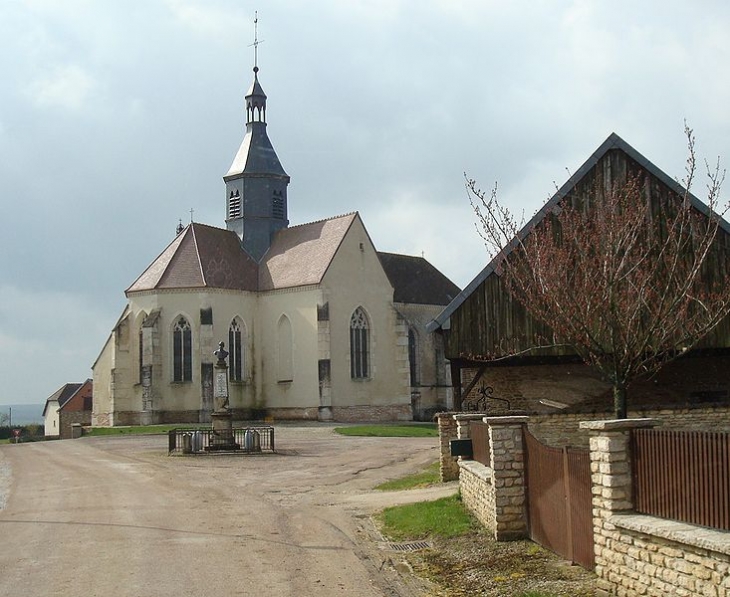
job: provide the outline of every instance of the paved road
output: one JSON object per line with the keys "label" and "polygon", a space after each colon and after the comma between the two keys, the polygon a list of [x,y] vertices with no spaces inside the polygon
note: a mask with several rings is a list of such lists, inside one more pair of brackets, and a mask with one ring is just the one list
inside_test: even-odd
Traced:
{"label": "paved road", "polygon": [[276,426],[278,455],[167,457],[165,436],[98,438],[0,446],[0,468],[11,469],[5,509],[0,510],[0,595],[133,597],[150,596],[243,596],[272,597],[320,595],[396,596],[411,597],[424,594],[424,584],[398,573],[390,563],[394,555],[379,548],[369,513],[392,503],[435,497],[456,490],[452,487],[419,492],[386,493],[371,491],[375,484],[419,469],[437,458],[436,439],[372,438],[345,438],[322,426]]}

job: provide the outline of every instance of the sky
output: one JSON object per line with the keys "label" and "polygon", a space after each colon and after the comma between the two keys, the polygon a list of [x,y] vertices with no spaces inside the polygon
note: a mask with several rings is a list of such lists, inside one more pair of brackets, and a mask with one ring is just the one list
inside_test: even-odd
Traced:
{"label": "sky", "polygon": [[[730,3],[723,0],[662,1],[452,0],[191,0],[1,0],[0,11],[0,404],[41,403],[61,385],[92,377],[91,367],[125,304],[124,291],[173,238],[180,219],[225,227],[224,176],[246,131],[243,97],[252,82],[254,15],[258,10],[258,78],[267,95],[268,134],[291,181],[288,193],[290,224],[298,224],[358,210],[378,250],[423,256],[464,288],[488,261],[465,190],[465,174],[487,189],[497,182],[501,200],[528,219],[613,131],[673,178],[682,179],[687,155],[684,121],[696,131],[698,157],[711,161],[730,156]],[[693,191],[702,199],[705,183],[700,179]]]}

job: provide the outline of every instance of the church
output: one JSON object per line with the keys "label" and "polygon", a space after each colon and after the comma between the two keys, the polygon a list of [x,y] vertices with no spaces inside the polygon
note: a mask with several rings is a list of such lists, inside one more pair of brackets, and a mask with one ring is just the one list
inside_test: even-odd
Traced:
{"label": "church", "polygon": [[259,82],[257,65],[252,85],[245,97],[247,131],[225,177],[225,229],[192,222],[187,227],[179,226],[175,238],[126,290],[127,303],[94,364],[92,426],[208,422],[213,408],[213,354],[221,340],[229,353],[229,405],[237,421],[268,418],[331,421],[386,421],[425,420],[451,405],[449,372],[440,336],[427,332],[425,327],[459,292],[459,288],[423,258],[377,251],[357,211],[301,225],[289,225],[287,188],[290,181],[267,134],[266,107],[267,98]]}

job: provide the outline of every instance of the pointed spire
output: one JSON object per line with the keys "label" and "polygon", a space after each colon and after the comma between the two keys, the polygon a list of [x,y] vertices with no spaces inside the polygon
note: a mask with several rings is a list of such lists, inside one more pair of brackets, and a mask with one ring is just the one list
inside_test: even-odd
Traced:
{"label": "pointed spire", "polygon": [[258,45],[264,41],[258,39],[258,33],[257,29],[258,21],[257,11],[256,10],[254,22],[254,42],[249,47],[254,47],[254,65],[253,69],[254,75],[254,80],[245,97],[246,101],[247,117],[247,124],[258,122],[266,123],[266,101],[267,97],[259,83],[257,75],[259,71],[258,62]]}

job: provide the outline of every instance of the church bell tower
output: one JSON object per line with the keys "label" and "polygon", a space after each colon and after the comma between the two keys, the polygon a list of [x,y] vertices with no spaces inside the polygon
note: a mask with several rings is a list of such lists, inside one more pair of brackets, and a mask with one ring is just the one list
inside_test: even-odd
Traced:
{"label": "church bell tower", "polygon": [[258,80],[258,66],[253,66],[254,80],[245,97],[246,107],[246,132],[242,143],[227,174],[223,177],[226,187],[226,228],[238,234],[244,249],[258,262],[269,248],[274,231],[288,227],[287,188],[290,178],[284,170],[266,132],[266,96]]}

